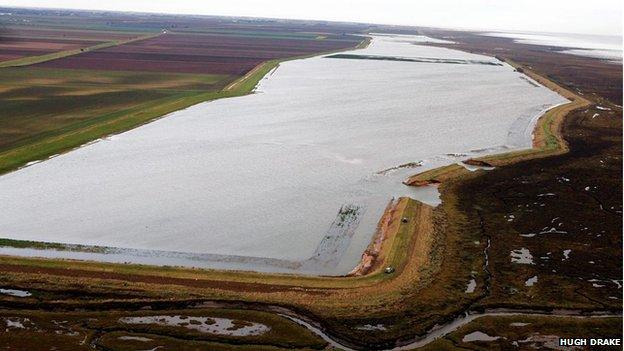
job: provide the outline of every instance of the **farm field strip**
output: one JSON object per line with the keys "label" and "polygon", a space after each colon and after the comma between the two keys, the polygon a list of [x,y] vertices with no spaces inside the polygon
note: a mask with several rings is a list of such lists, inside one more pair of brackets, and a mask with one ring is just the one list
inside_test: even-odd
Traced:
{"label": "farm field strip", "polygon": [[264,61],[304,55],[314,53],[337,50],[346,46],[355,46],[359,41],[343,41],[304,39],[279,39],[248,37],[213,36],[166,33],[157,37],[127,45],[122,45],[42,64],[41,67],[143,71],[159,71],[188,73],[243,75]]}
{"label": "farm field strip", "polygon": [[60,70],[28,67],[0,68],[0,98],[4,103],[4,109],[0,114],[0,152],[7,151],[30,143],[47,135],[63,133],[78,127],[87,120],[97,120],[98,117],[114,111],[122,111],[141,103],[171,95],[188,94],[203,94],[207,91],[218,90],[232,78],[227,76],[217,75],[198,75],[180,74],[82,70]]}
{"label": "farm field strip", "polygon": [[25,38],[26,39],[57,39],[61,40],[65,39],[78,40],[103,41],[127,40],[146,34],[143,32],[128,32],[108,30],[81,29],[75,28],[67,28],[57,29],[49,27],[37,27],[26,25],[9,25],[4,27],[4,31],[0,35],[1,37],[9,39]]}
{"label": "farm field strip", "polygon": [[153,38],[158,36],[161,34],[150,34],[122,41],[114,41],[106,42],[87,47],[56,52],[35,56],[31,56],[0,62],[0,68],[9,67],[14,67],[34,65],[43,63],[47,61],[57,60],[63,58],[76,55],[81,55],[86,54],[92,51],[100,50],[120,45],[128,44],[134,42]]}
{"label": "farm field strip", "polygon": [[24,62],[28,62],[27,57],[43,56],[52,58],[55,57],[62,57],[59,52],[82,52],[88,48],[97,47],[106,43],[123,43],[138,37],[145,36],[145,33],[120,33],[99,31],[81,30],[61,30],[37,29],[29,27],[17,26],[7,26],[0,33],[0,67],[5,67],[5,62],[12,61],[19,64],[21,58]]}

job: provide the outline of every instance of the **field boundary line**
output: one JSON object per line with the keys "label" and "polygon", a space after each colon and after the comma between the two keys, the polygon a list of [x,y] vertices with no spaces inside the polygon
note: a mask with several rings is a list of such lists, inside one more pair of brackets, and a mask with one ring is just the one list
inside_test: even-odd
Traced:
{"label": "field boundary line", "polygon": [[98,50],[127,44],[139,41],[155,38],[163,34],[161,33],[157,33],[155,34],[150,34],[137,37],[126,40],[117,40],[104,42],[90,47],[55,52],[37,56],[30,56],[2,62],[0,62],[0,68],[19,67],[28,66],[71,56],[73,56]]}

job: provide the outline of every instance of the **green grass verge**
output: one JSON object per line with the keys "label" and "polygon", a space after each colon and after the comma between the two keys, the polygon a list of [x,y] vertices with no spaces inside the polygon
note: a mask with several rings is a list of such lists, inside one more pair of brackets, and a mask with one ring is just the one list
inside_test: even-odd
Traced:
{"label": "green grass verge", "polygon": [[137,106],[178,95],[197,94],[218,91],[233,77],[220,75],[165,74],[138,72],[55,69],[31,67],[0,68],[0,99],[3,103],[3,107],[0,111],[0,154],[53,137],[74,131],[101,117],[115,112],[124,111]]}

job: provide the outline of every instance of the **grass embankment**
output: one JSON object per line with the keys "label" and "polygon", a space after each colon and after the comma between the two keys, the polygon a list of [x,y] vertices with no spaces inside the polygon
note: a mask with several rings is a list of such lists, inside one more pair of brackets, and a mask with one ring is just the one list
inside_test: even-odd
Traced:
{"label": "grass embankment", "polygon": [[127,44],[134,42],[154,38],[160,36],[160,32],[155,34],[142,35],[137,37],[125,40],[117,40],[109,41],[88,47],[70,50],[60,51],[42,55],[25,57],[7,61],[0,62],[0,68],[11,67],[16,67],[27,66],[71,56],[120,45]]}
{"label": "grass embankment", "polygon": [[366,55],[354,54],[335,54],[326,57],[328,58],[341,59],[347,59],[374,60],[391,61],[404,62],[427,63],[435,63],[458,64],[473,64],[486,65],[501,66],[502,64],[495,62],[490,61],[474,60],[451,59],[431,58],[409,58],[397,56]]}
{"label": "grass embankment", "polygon": [[70,245],[58,243],[41,242],[37,241],[19,240],[8,239],[4,238],[0,238],[0,247],[24,248],[25,249],[53,250],[60,250],[79,251],[83,252],[104,253],[106,248],[96,246],[74,245]]}

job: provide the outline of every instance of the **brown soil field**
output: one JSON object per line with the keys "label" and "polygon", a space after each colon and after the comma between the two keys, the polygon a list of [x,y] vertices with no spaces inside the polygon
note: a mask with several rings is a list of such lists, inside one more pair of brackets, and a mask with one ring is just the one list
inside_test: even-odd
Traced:
{"label": "brown soil field", "polygon": [[13,38],[9,40],[3,37],[0,37],[0,61],[4,61],[29,56],[35,56],[42,55],[58,51],[72,50],[86,47],[98,44],[99,42],[95,41],[55,39],[21,39],[17,40]]}
{"label": "brown soil field", "polygon": [[332,51],[355,46],[361,39],[354,37],[350,40],[281,39],[241,36],[194,34],[174,34],[168,33],[155,38],[95,51],[83,54],[50,61],[36,65],[40,67],[55,68],[88,69],[130,71],[142,71],[211,74],[243,75],[261,63],[268,60],[305,55],[318,52]]}
{"label": "brown soil field", "polygon": [[30,56],[37,56],[62,51],[73,50],[93,46],[104,42],[116,40],[128,40],[138,35],[131,33],[119,33],[98,31],[82,30],[66,30],[40,29],[29,27],[17,27],[12,26],[0,29],[0,61],[5,61]]}

